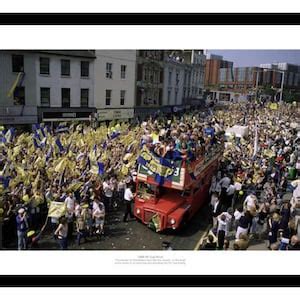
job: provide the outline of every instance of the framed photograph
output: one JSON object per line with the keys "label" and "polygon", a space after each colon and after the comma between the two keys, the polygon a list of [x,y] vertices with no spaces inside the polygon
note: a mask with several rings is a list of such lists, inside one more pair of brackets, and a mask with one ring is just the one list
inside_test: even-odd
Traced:
{"label": "framed photograph", "polygon": [[300,46],[297,38],[300,33],[299,14],[207,13],[145,13],[101,14],[91,13],[29,14],[0,14],[0,170],[1,256],[0,286],[139,287],[160,287],[299,286],[299,270],[295,267],[300,247],[299,201],[300,195]]}

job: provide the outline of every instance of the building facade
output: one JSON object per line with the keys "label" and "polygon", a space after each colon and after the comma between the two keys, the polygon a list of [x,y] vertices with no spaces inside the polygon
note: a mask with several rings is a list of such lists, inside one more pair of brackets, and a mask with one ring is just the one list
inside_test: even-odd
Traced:
{"label": "building facade", "polygon": [[177,109],[181,109],[183,105],[183,101],[184,95],[183,97],[184,87],[184,80],[186,65],[184,59],[184,54],[182,50],[164,50],[164,67],[163,94],[162,109],[166,112],[171,112]]}
{"label": "building facade", "polygon": [[205,74],[206,56],[203,50],[184,50],[185,73],[184,78],[183,100],[183,104],[187,109],[191,107],[196,107],[200,106],[204,104],[204,90]]}
{"label": "building facade", "polygon": [[99,122],[117,119],[122,120],[130,119],[134,117],[136,82],[136,50],[96,50],[95,71],[95,106],[97,110],[97,116]]}
{"label": "building facade", "polygon": [[135,111],[136,115],[142,117],[158,111],[162,107],[163,101],[164,70],[164,50],[136,50],[136,96]]}
{"label": "building facade", "polygon": [[233,63],[234,62],[223,60],[222,56],[215,55],[211,54],[209,58],[210,59],[206,59],[205,72],[205,86],[207,89],[210,88],[217,88],[219,84],[220,80],[220,79],[225,80],[226,73],[230,70],[229,73],[232,73]]}
{"label": "building facade", "polygon": [[[36,56],[34,53],[26,53],[26,55],[21,51],[0,51],[0,124],[6,125],[11,124],[31,124],[37,122],[37,106],[36,83],[36,70],[35,66]],[[13,86],[18,82],[18,77],[22,76],[22,82],[17,86],[15,91],[13,91]]]}
{"label": "building facade", "polygon": [[[300,90],[300,65],[296,65],[287,63],[268,63],[266,64],[260,64],[260,68],[270,73],[271,75],[269,79],[269,84],[275,87],[276,86],[280,86],[282,79],[283,74],[281,73],[284,72],[284,79],[283,81],[284,87],[290,89],[298,91]],[[278,71],[282,71],[282,72],[278,72]]]}
{"label": "building facade", "polygon": [[82,121],[89,120],[91,115],[95,112],[94,103],[94,61],[95,57],[93,51],[44,50],[36,50],[34,51],[0,51],[0,67],[2,71],[0,77],[0,86],[2,87],[0,93],[0,122],[3,124],[30,124],[38,122],[57,122],[75,120]]}

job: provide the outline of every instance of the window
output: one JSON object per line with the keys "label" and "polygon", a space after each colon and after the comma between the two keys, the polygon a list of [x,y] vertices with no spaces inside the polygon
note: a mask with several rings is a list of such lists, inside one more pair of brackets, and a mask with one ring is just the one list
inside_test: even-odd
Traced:
{"label": "window", "polygon": [[168,106],[170,104],[171,96],[171,90],[168,90]]}
{"label": "window", "polygon": [[49,62],[49,58],[41,57],[40,58],[40,74],[48,74],[50,73]]}
{"label": "window", "polygon": [[168,85],[171,85],[172,77],[172,71],[169,71],[168,81]]}
{"label": "window", "polygon": [[106,63],[106,78],[112,79],[112,63]]}
{"label": "window", "polygon": [[222,68],[220,69],[219,70],[219,81],[222,82],[226,82],[227,69],[226,68]]}
{"label": "window", "polygon": [[50,105],[50,88],[42,88],[44,87],[40,88],[40,102],[42,107],[49,107]]}
{"label": "window", "polygon": [[70,107],[70,88],[62,88],[62,107]]}
{"label": "window", "polygon": [[61,75],[64,76],[70,76],[70,60],[61,60]]}
{"label": "window", "polygon": [[126,91],[125,90],[121,90],[120,93],[120,105],[124,105],[125,103],[125,97]]}
{"label": "window", "polygon": [[81,89],[81,107],[88,107],[89,105],[89,89]]}
{"label": "window", "polygon": [[144,81],[147,81],[148,79],[148,69],[145,68],[144,71]]}
{"label": "window", "polygon": [[178,86],[179,82],[179,73],[176,73],[176,86]]}
{"label": "window", "polygon": [[89,62],[87,61],[81,61],[81,77],[89,77]]}
{"label": "window", "polygon": [[16,87],[16,89],[14,91],[14,105],[25,105],[25,87]]}
{"label": "window", "polygon": [[22,55],[12,55],[12,71],[15,72],[24,72],[24,56]]}
{"label": "window", "polygon": [[139,198],[141,198],[145,200],[149,200],[155,198],[156,196],[157,190],[158,192],[157,186],[148,184],[143,182],[139,182],[138,193]]}
{"label": "window", "polygon": [[175,104],[177,104],[177,101],[178,91],[175,91]]}
{"label": "window", "polygon": [[106,90],[106,105],[110,105],[111,103],[111,98],[112,90]]}
{"label": "window", "polygon": [[245,81],[246,77],[246,69],[244,68],[239,68],[238,75],[238,79],[236,79],[240,82]]}
{"label": "window", "polygon": [[121,65],[121,79],[125,79],[126,77],[126,67],[128,66],[124,65]]}

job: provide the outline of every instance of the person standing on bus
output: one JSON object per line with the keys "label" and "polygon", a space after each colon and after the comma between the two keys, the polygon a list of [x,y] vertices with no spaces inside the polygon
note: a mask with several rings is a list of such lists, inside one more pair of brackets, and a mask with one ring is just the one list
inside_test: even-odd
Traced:
{"label": "person standing on bus", "polygon": [[126,206],[125,208],[125,212],[123,220],[125,222],[127,222],[127,218],[129,214],[130,216],[130,218],[134,218],[134,214],[132,213],[131,204],[133,200],[134,196],[132,192],[132,185],[130,185],[125,189],[124,196],[124,201]]}

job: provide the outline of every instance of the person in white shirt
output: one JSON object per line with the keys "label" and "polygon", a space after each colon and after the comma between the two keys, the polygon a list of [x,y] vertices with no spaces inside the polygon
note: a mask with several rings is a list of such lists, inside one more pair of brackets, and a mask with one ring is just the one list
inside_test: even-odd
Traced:
{"label": "person in white shirt", "polygon": [[256,205],[258,204],[257,201],[257,199],[255,195],[253,194],[251,194],[247,196],[245,200],[243,205],[244,209],[244,210],[248,210],[250,211],[252,209],[256,209]]}
{"label": "person in white shirt", "polygon": [[69,193],[65,200],[65,202],[67,210],[73,213],[75,208],[75,200],[72,193]]}
{"label": "person in white shirt", "polygon": [[81,214],[81,209],[82,211],[80,204],[78,200],[75,201],[75,206],[74,213],[76,218],[78,218]]}
{"label": "person in white shirt", "polygon": [[101,238],[101,234],[102,236],[104,234],[104,230],[105,212],[105,208],[103,203],[98,200],[95,200],[94,199],[93,204],[92,216],[95,221],[95,231],[97,235]]}
{"label": "person in white shirt", "polygon": [[69,192],[67,198],[66,196],[64,203],[65,201],[66,207],[66,216],[68,224],[68,239],[71,239],[72,237],[74,224],[73,221],[75,220],[73,220],[75,208],[75,200],[73,196],[73,193]]}
{"label": "person in white shirt", "polygon": [[234,184],[230,184],[226,191],[227,195],[227,207],[229,207],[229,206],[233,208],[234,204],[234,196],[236,189]]}
{"label": "person in white shirt", "polygon": [[217,235],[218,239],[218,249],[222,250],[223,249],[225,237],[227,236],[228,232],[228,224],[229,220],[227,219],[227,215],[224,213],[223,213],[217,217],[218,223]]}
{"label": "person in white shirt", "polygon": [[108,179],[103,182],[103,190],[105,198],[104,200],[105,200],[104,204],[107,211],[108,211],[112,204],[113,191],[113,187]]}
{"label": "person in white shirt", "polygon": [[127,218],[129,214],[130,216],[130,218],[134,218],[134,214],[132,213],[131,204],[133,200],[134,196],[132,192],[132,185],[130,185],[125,189],[124,196],[124,200],[126,205],[125,212],[123,220],[125,222],[127,222]]}
{"label": "person in white shirt", "polygon": [[234,214],[234,229],[236,230],[238,226],[238,222],[240,218],[244,215],[243,208],[241,207],[237,208],[236,207]]}

